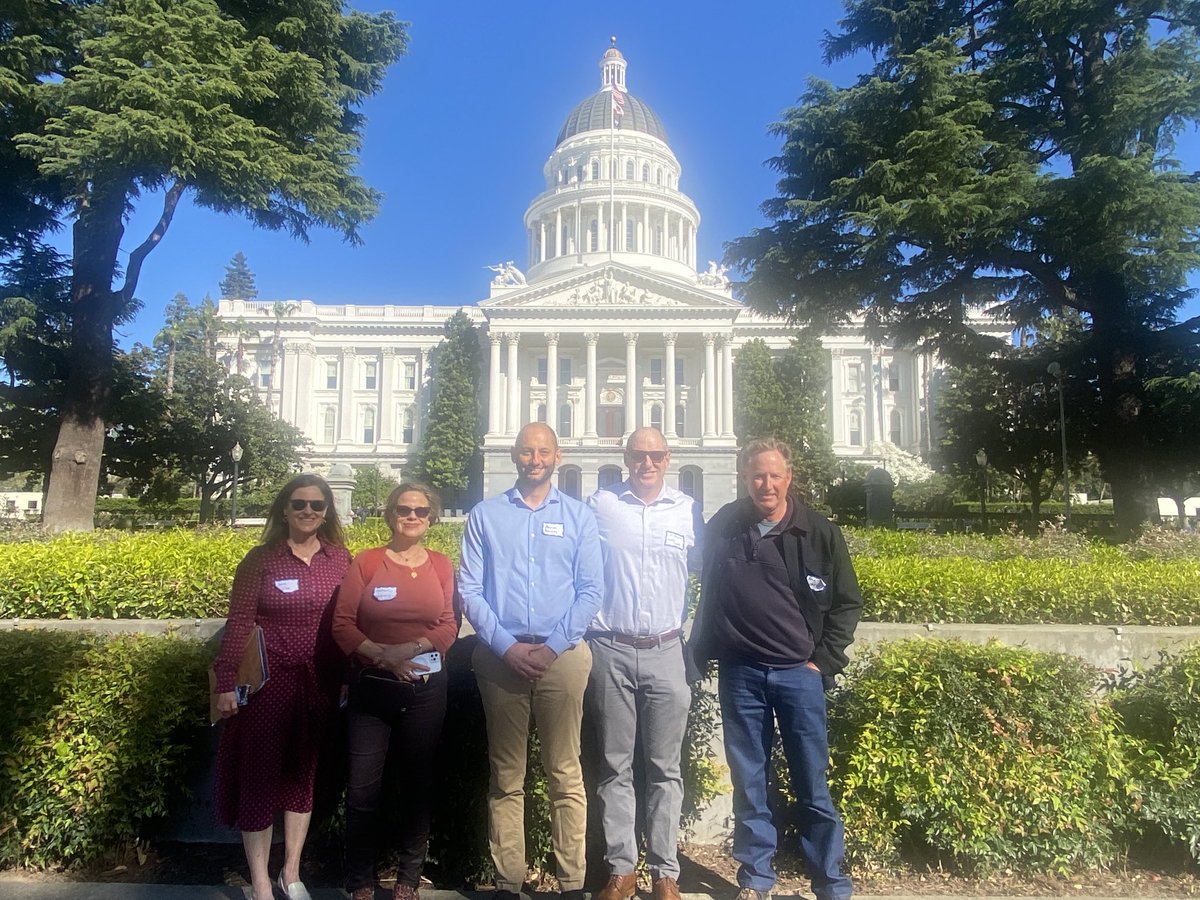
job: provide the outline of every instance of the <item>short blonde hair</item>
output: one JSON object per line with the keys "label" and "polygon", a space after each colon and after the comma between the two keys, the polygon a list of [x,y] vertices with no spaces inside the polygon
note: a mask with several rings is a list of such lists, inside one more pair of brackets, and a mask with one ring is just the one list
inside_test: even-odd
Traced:
{"label": "short blonde hair", "polygon": [[400,496],[409,492],[417,492],[424,495],[431,510],[429,518],[429,525],[437,524],[440,517],[440,498],[433,489],[419,482],[405,482],[400,484],[389,494],[384,511],[384,519],[390,530],[395,530],[396,522],[394,507]]}
{"label": "short blonde hair", "polygon": [[748,468],[751,461],[760,454],[771,452],[778,452],[785,463],[788,473],[792,472],[792,450],[786,442],[772,437],[752,439],[740,452],[738,458],[738,472],[745,472]]}

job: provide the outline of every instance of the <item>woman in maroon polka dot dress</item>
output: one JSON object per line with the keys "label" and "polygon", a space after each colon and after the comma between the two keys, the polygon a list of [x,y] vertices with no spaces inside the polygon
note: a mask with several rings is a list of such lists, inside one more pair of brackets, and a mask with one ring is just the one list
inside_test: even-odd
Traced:
{"label": "woman in maroon polka dot dress", "polygon": [[[242,832],[255,900],[273,900],[268,862],[275,811],[284,810],[285,861],[277,883],[289,900],[311,900],[299,876],[299,860],[310,821],[318,746],[340,682],[340,659],[328,630],[334,595],[350,563],[329,486],[318,475],[304,474],[292,478],[273,501],[261,544],[250,551],[237,568],[231,593],[230,611],[220,653],[215,663],[219,710],[226,720],[218,754],[217,794],[219,819]],[[264,630],[270,677],[261,690],[239,709],[235,688],[236,670],[249,633],[256,621]]]}

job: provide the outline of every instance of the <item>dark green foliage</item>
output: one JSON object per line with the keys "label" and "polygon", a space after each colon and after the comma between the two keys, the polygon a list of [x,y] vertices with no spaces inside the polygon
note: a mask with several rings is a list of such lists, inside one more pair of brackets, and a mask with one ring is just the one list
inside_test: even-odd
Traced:
{"label": "dark green foliage", "polygon": [[462,506],[473,473],[480,465],[479,449],[483,433],[483,399],[487,391],[483,376],[479,331],[466,314],[461,311],[446,321],[444,329],[445,338],[431,355],[431,391],[425,427],[413,467],[413,474],[444,494],[442,499],[447,506]]}
{"label": "dark green foliage", "polygon": [[0,782],[0,864],[46,866],[93,859],[145,834],[146,824],[166,813],[170,801],[179,796],[179,783],[189,749],[197,744],[205,728],[207,651],[202,643],[129,635],[106,640],[86,635],[45,632],[0,632],[0,760],[5,776]]}
{"label": "dark green foliage", "polygon": [[255,277],[249,267],[244,253],[238,250],[226,267],[226,273],[219,286],[220,294],[222,299],[229,298],[247,300],[253,300],[258,294]]}
{"label": "dark green foliage", "polygon": [[1076,658],[1003,646],[917,639],[875,646],[856,658],[846,676],[847,688],[834,694],[830,715],[833,764],[830,779],[845,818],[851,859],[874,865],[891,865],[903,860],[980,875],[1005,870],[1067,872],[1104,866],[1113,860],[1117,847],[1115,829],[1125,816],[1112,716],[1090,697],[1097,674]]}
{"label": "dark green foliage", "polygon": [[1131,772],[1129,789],[1137,825],[1143,832],[1182,846],[1200,863],[1200,646],[1193,646],[1176,655],[1164,657],[1158,666],[1136,680],[1133,687],[1116,693],[1111,700],[1126,740]]}
{"label": "dark green foliage", "polygon": [[792,461],[796,485],[806,491],[811,487],[823,487],[832,479],[835,467],[830,435],[826,423],[827,356],[818,339],[808,332],[793,339],[791,346],[775,357],[761,339],[750,340],[737,351],[734,373],[737,402],[734,414],[734,429],[741,447],[756,438],[772,437],[785,441],[793,451]]}
{"label": "dark green foliage", "polygon": [[1095,447],[1113,491],[1120,526],[1129,533],[1149,517],[1150,443],[1143,427],[1148,381],[1200,344],[1200,318],[1178,321],[1191,274],[1200,264],[1200,185],[1174,155],[1174,138],[1200,120],[1196,5],[1168,0],[1067,4],[1051,1],[968,3],[957,0],[848,0],[840,32],[825,38],[829,61],[868,51],[875,63],[849,87],[814,81],[776,130],[784,145],[772,163],[779,173],[778,195],[763,205],[771,224],[731,244],[728,260],[748,273],[744,294],[757,308],[822,328],[849,324],[863,311],[869,333],[907,346],[932,347],[957,360],[984,358],[999,347],[971,327],[987,309],[1037,329],[1047,316],[1074,315],[1081,327],[1058,346],[1065,369],[1096,387],[1101,421]]}
{"label": "dark green foliage", "polygon": [[395,478],[382,473],[376,465],[354,467],[356,480],[353,491],[351,505],[355,510],[364,509],[371,515],[379,515],[390,493],[399,483]]}

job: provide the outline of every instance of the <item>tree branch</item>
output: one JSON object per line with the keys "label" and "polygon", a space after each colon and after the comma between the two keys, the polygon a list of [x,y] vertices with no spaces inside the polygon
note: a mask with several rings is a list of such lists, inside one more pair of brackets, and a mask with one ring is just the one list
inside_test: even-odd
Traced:
{"label": "tree branch", "polygon": [[167,191],[164,198],[163,211],[158,221],[145,241],[130,253],[124,285],[118,294],[125,305],[131,302],[140,276],[140,271],[145,259],[163,238],[171,223],[179,201],[186,187],[185,181],[177,178]]}
{"label": "tree branch", "polygon": [[1024,271],[1038,280],[1059,303],[1082,312],[1092,313],[1091,305],[1081,298],[1076,290],[1063,281],[1053,266],[1043,261],[1034,253],[1010,249],[1004,254],[988,254],[988,261],[993,264]]}

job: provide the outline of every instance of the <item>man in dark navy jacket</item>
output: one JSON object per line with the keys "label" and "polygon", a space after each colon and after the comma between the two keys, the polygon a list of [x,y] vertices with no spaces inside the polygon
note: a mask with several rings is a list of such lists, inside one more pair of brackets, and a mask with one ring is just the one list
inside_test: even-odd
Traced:
{"label": "man in dark navy jacket", "polygon": [[845,665],[863,602],[841,530],[792,494],[791,450],[781,441],[766,439],[750,442],[740,454],[739,471],[748,495],[721,508],[706,525],[701,597],[691,641],[692,658],[700,664],[716,658],[725,746],[734,788],[734,856],[739,862],[740,900],[767,900],[777,878],[771,862],[777,847],[777,835],[768,802],[768,776],[775,720],[778,724],[799,814],[801,852],[807,864],[817,900],[847,900],[852,894],[851,880],[841,872],[845,831],[829,792],[826,774],[829,755],[825,698],[825,687]]}

